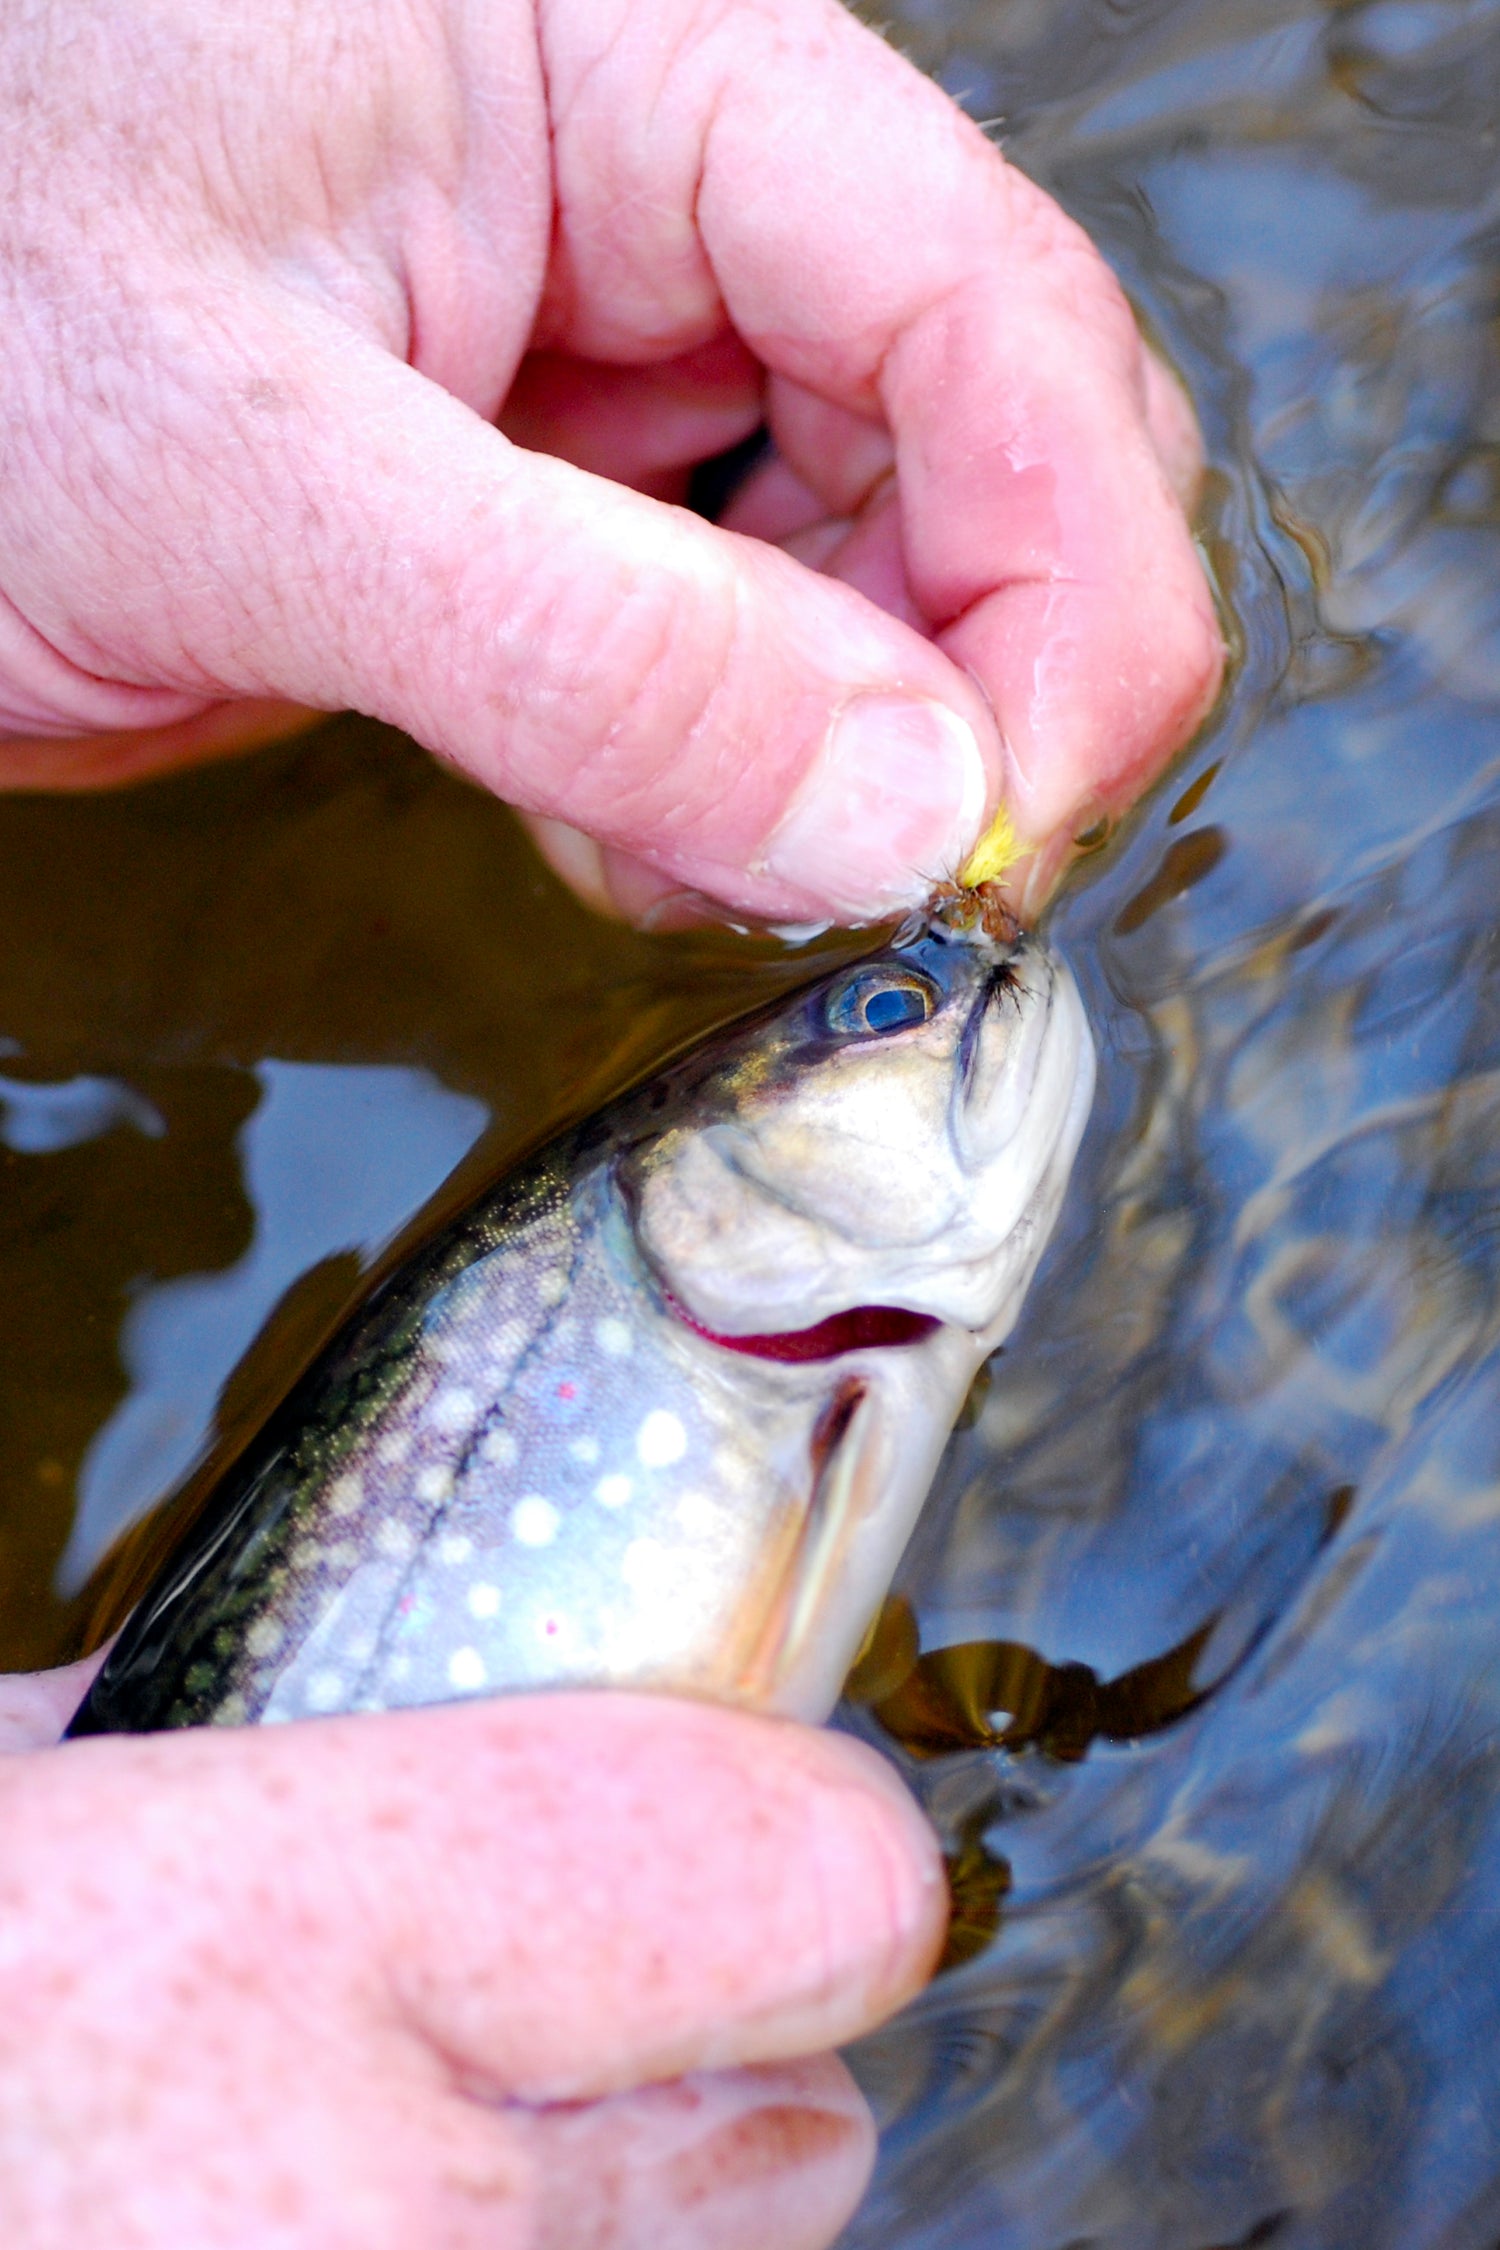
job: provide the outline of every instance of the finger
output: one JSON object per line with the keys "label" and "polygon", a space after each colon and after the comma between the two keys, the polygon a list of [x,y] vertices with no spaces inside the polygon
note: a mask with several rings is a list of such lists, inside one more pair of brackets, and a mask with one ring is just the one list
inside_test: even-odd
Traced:
{"label": "finger", "polygon": [[781,543],[807,529],[828,522],[827,503],[774,451],[757,464],[732,496],[719,519],[725,528],[769,542]]}
{"label": "finger", "polygon": [[929,629],[906,572],[901,530],[899,493],[891,476],[876,484],[856,514],[830,514],[823,500],[777,455],[754,472],[722,518],[727,527],[776,542],[782,550],[810,568],[837,578],[920,632]]}
{"label": "finger", "polygon": [[[887,1767],[848,1740],[725,1710],[652,1697],[554,1695],[265,1729],[67,1743],[49,1765],[97,1760],[90,1823],[130,1835],[150,1806],[152,1855],[120,1858],[222,1922],[244,1880],[255,1896],[238,1910],[284,1922],[302,1946],[341,1963],[373,2037],[415,2039],[477,2096],[571,2101],[694,2070],[782,2060],[834,2046],[890,2013],[929,1975],[944,1925],[945,1891],[935,1842]],[[65,1816],[43,1808],[32,1819],[55,1833]]]}
{"label": "finger", "polygon": [[[1223,654],[1207,587],[1152,434],[1143,346],[1118,286],[1082,234],[928,84],[830,0],[770,0],[720,18],[717,35],[689,45],[648,154],[659,175],[674,114],[693,161],[683,162],[707,260],[733,325],[773,372],[856,416],[883,420],[895,439],[906,581],[944,649],[984,685],[1007,747],[1007,793],[1016,827],[1034,842],[1128,801],[1181,743],[1213,698]],[[622,37],[584,80],[571,81],[557,158],[561,199],[589,212],[567,241],[572,302],[647,308],[661,245],[640,218],[629,138],[610,126],[635,58]],[[588,199],[589,181],[608,178],[622,215],[612,227]]]}
{"label": "finger", "polygon": [[531,2156],[540,2197],[535,2250],[768,2250],[821,2250],[839,2233],[859,2202],[873,2165],[876,2138],[868,2109],[843,2064],[826,2056],[795,2064],[688,2078],[581,2108],[551,2108],[520,2117],[520,2140]]}
{"label": "finger", "polygon": [[34,1750],[56,1744],[106,1657],[107,1649],[100,1649],[90,1656],[66,1666],[40,1672],[0,1675],[0,1754]]}
{"label": "finger", "polygon": [[298,734],[322,722],[326,714],[273,698],[208,703],[198,714],[167,726],[63,737],[0,738],[0,791],[35,790],[70,793],[115,788],[186,767],[237,755]]}
{"label": "finger", "polygon": [[[921,101],[892,73],[892,101],[838,102],[827,85],[824,134],[808,132],[808,145],[831,151],[841,176],[870,174],[875,195],[854,229],[825,229],[816,239],[847,297],[885,306],[840,369],[843,404],[877,398],[896,437],[906,579],[944,648],[986,684],[1007,745],[1007,799],[1021,835],[1037,840],[1099,806],[1120,808],[1198,721],[1218,679],[1219,639],[1207,588],[1145,419],[1145,364],[1134,324],[1108,272],[1079,232],[936,99]],[[732,314],[757,346],[773,322],[782,368],[812,383],[832,341],[818,323],[789,350],[785,307],[771,303],[784,246],[758,234],[739,289],[732,255],[744,242],[744,216],[716,204],[712,162],[705,179],[704,226],[711,242],[716,217],[733,247],[716,259]],[[744,168],[738,134],[762,120],[735,118],[725,174]],[[922,256],[893,263],[876,245],[921,242]],[[901,134],[903,163],[879,162],[879,144]]]}
{"label": "finger", "polygon": [[[856,518],[824,526],[825,540],[817,566],[863,593],[889,613],[902,618],[919,631],[927,624],[907,567],[899,491],[893,479],[876,489]],[[786,544],[810,560],[811,534],[805,532]]]}
{"label": "finger", "polygon": [[699,892],[687,890],[631,854],[601,846],[595,839],[562,822],[522,814],[522,820],[538,852],[575,894],[598,913],[656,933],[723,922],[723,912]]}
{"label": "finger", "polygon": [[897,465],[891,434],[880,417],[851,411],[786,378],[774,376],[767,388],[767,422],[778,453],[793,471],[818,495],[830,515],[853,516],[863,508],[877,486],[888,479]]}
{"label": "finger", "polygon": [[575,466],[660,498],[679,498],[689,468],[733,447],[755,430],[762,417],[763,370],[739,341],[728,334],[676,359],[644,367],[611,367],[557,353],[533,353],[523,362],[499,420],[502,431],[519,446],[567,460]]}
{"label": "finger", "polygon": [[1173,490],[1183,510],[1191,515],[1200,497],[1205,463],[1202,435],[1190,400],[1179,378],[1149,346],[1145,349],[1143,367],[1145,380],[1147,421],[1153,442]]}
{"label": "finger", "polygon": [[[1000,752],[982,695],[938,650],[843,587],[801,571],[783,555],[509,443],[468,409],[318,308],[237,290],[203,325],[215,341],[175,336],[177,401],[196,393],[215,443],[143,423],[128,459],[112,465],[110,525],[38,523],[11,562],[34,602],[36,627],[93,669],[218,694],[276,694],[322,708],[350,705],[396,723],[522,808],[571,824],[738,909],[775,919],[872,918],[916,902],[969,848],[993,800]],[[276,389],[275,424],[241,445],[227,440],[257,384]],[[150,465],[170,449],[175,466],[165,494]],[[137,517],[150,531],[128,554]]]}

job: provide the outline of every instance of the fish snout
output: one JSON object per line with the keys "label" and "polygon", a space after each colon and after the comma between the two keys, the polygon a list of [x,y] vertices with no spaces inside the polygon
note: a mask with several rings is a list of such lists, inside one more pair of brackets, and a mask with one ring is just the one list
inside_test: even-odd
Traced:
{"label": "fish snout", "polygon": [[1062,1079],[1071,1087],[1083,1025],[1081,1005],[1067,969],[1044,947],[1031,943],[1022,947],[1000,970],[991,973],[975,999],[960,1042],[951,1127],[956,1156],[971,1177],[1009,1154],[1026,1166],[1043,1163],[1062,1126]]}

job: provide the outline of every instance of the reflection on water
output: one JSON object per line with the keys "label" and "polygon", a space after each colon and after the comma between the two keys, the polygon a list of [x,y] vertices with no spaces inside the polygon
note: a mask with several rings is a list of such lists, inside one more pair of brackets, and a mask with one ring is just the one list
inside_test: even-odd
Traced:
{"label": "reflection on water", "polygon": [[[1100,1035],[1100,1097],[1062,1229],[1014,1342],[994,1366],[912,1550],[847,1721],[900,1758],[949,1846],[960,1905],[948,1975],[856,2061],[886,2126],[881,2173],[847,2240],[857,2250],[1492,2250],[1500,2231],[1500,735],[1499,0],[905,0],[900,34],[1094,230],[1195,391],[1214,458],[1206,528],[1240,662],[1211,735],[1132,831],[1091,862],[1055,918]],[[62,1653],[88,1612],[55,1596],[58,1556],[92,1551],[73,1491],[132,1415],[130,1380],[177,1381],[181,1328],[142,1342],[142,1308],[218,1307],[222,1352],[306,1261],[261,1343],[283,1371],[356,1278],[334,1254],[391,1226],[489,1112],[491,1156],[775,977],[775,963],[716,939],[677,944],[610,933],[561,901],[489,804],[371,729],[348,724],[287,751],[93,805],[0,804],[0,1252],[10,1324],[0,1378],[2,1653],[15,1664]],[[339,1176],[272,1222],[253,1153],[284,1087],[265,1060],[394,1074],[411,1142],[372,1200]],[[203,1357],[188,1408],[198,1429],[222,1360]]]}
{"label": "reflection on water", "polygon": [[902,1759],[974,1894],[954,1967],[901,2026],[865,2044],[859,2068],[887,2124],[881,2176],[847,2241],[861,2250],[1202,2250],[1252,2244],[1492,2250],[1500,2230],[1500,676],[1500,393],[1495,345],[1500,9],[1492,5],[974,4],[903,10],[908,39],[1101,238],[1203,404],[1214,464],[1209,536],[1243,654],[1229,703],[1183,776],[1059,910],[1055,932],[1086,980],[1101,1044],[1101,1095],[1062,1240],[903,1567],[895,1662],[851,1721]]}
{"label": "reflection on water", "polygon": [[[482,1133],[488,1118],[483,1104],[442,1087],[427,1072],[386,1066],[324,1065],[266,1060],[254,1068],[262,1097],[238,1136],[243,1187],[254,1212],[255,1234],[243,1256],[224,1272],[188,1275],[143,1289],[121,1324],[120,1351],[130,1382],[130,1391],[89,1444],[79,1471],[76,1517],[58,1569],[59,1590],[67,1597],[77,1592],[117,1538],[176,1488],[208,1451],[220,1390],[285,1293],[320,1260],[353,1249],[361,1271],[442,1183]],[[75,1079],[73,1087],[107,1083]]]}
{"label": "reflection on water", "polygon": [[93,1139],[119,1125],[128,1124],[154,1139],[166,1133],[165,1122],[151,1104],[117,1080],[81,1075],[59,1083],[33,1083],[0,1076],[0,1143],[19,1154],[45,1154]]}
{"label": "reflection on water", "polygon": [[112,1621],[162,1542],[150,1534],[113,1575],[79,1589],[109,1537],[187,1473],[210,1431],[219,1450],[248,1434],[357,1292],[371,1253],[422,1204],[491,1119],[461,1172],[471,1186],[564,1112],[603,1096],[669,1046],[800,974],[771,941],[645,939],[607,927],[570,904],[531,858],[505,811],[381,729],[343,720],[283,751],[98,799],[0,798],[0,1468],[0,1665],[53,1663]]}

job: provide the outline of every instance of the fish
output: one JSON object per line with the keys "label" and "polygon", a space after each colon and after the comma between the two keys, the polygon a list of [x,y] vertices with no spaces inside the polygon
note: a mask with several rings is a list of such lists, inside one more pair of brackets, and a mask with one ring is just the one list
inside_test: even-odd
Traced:
{"label": "fish", "polygon": [[126,1623],[68,1732],[81,1734],[284,1721],[563,1686],[671,1690],[818,1722],[828,1715],[885,1595],[978,1368],[1010,1332],[1056,1217],[1093,1097],[1094,1053],[1078,988],[1062,960],[1036,939],[941,909],[914,918],[877,949],[710,1037],[523,1161],[423,1244],[353,1314],[233,1463]]}

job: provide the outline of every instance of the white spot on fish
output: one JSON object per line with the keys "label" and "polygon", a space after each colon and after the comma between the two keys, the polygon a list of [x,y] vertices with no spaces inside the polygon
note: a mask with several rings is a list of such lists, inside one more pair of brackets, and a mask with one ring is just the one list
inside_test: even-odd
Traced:
{"label": "white spot on fish", "polygon": [[676,1414],[664,1409],[655,1409],[646,1416],[638,1431],[636,1445],[638,1457],[645,1467],[655,1469],[669,1466],[682,1459],[687,1449],[687,1437],[682,1423]]}
{"label": "white spot on fish", "polygon": [[435,1503],[444,1500],[451,1491],[453,1479],[450,1468],[442,1464],[434,1464],[421,1471],[416,1480],[414,1489],[417,1497],[424,1501]]}
{"label": "white spot on fish", "polygon": [[718,1446],[713,1453],[712,1464],[715,1479],[722,1487],[743,1492],[747,1491],[755,1481],[751,1463],[743,1452],[731,1446]]}
{"label": "white spot on fish", "polygon": [[468,1560],[473,1550],[472,1540],[465,1534],[449,1532],[442,1535],[437,1542],[437,1553],[440,1561],[447,1566],[457,1566]]}
{"label": "white spot on fish", "polygon": [[621,1573],[630,1589],[641,1596],[661,1592],[671,1574],[671,1558],[667,1549],[656,1540],[643,1538],[630,1543],[621,1559]]}
{"label": "white spot on fish", "polygon": [[349,1473],[338,1478],[328,1491],[326,1502],[328,1512],[337,1519],[356,1513],[362,1503],[364,1495],[362,1477],[356,1473]]}
{"label": "white spot on fish", "polygon": [[713,1501],[702,1492],[690,1491],[682,1495],[675,1510],[676,1522],[689,1537],[703,1537],[713,1532],[718,1522],[718,1511]]}
{"label": "white spot on fish", "polygon": [[449,1685],[462,1692],[472,1692],[485,1686],[488,1676],[485,1661],[478,1650],[469,1645],[454,1651],[450,1657],[447,1669]]}
{"label": "white spot on fish", "polygon": [[321,1543],[311,1538],[299,1543],[289,1557],[291,1568],[300,1572],[313,1570],[322,1561],[324,1553]]}
{"label": "white spot on fish", "polygon": [[463,1428],[471,1422],[475,1414],[477,1402],[473,1393],[457,1386],[438,1391],[428,1409],[428,1419],[433,1427],[449,1431]]}
{"label": "white spot on fish", "polygon": [[376,1459],[383,1464],[394,1466],[404,1461],[410,1453],[413,1441],[411,1431],[399,1428],[382,1438],[376,1449]]}
{"label": "white spot on fish", "polygon": [[315,1672],[307,1682],[303,1698],[308,1709],[315,1712],[331,1712],[338,1708],[344,1696],[344,1685],[340,1674],[330,1669]]}
{"label": "white spot on fish", "polygon": [[594,1489],[594,1497],[606,1507],[619,1508],[628,1503],[633,1490],[631,1479],[621,1474],[609,1474],[600,1479]]}
{"label": "white spot on fish", "polygon": [[510,1520],[511,1529],[516,1539],[526,1546],[541,1547],[550,1544],[556,1536],[560,1521],[558,1509],[543,1496],[534,1494],[527,1496],[517,1503]]}
{"label": "white spot on fish", "polygon": [[264,1659],[274,1657],[284,1644],[286,1633],[283,1624],[273,1616],[263,1616],[255,1621],[246,1634],[245,1647],[252,1657]]}
{"label": "white spot on fish", "polygon": [[374,1544],[380,1553],[393,1560],[406,1560],[412,1553],[416,1543],[411,1527],[398,1519],[389,1518],[382,1521],[376,1530]]}
{"label": "white spot on fish", "polygon": [[596,1465],[600,1457],[600,1445],[598,1439],[591,1435],[583,1435],[571,1441],[568,1448],[570,1456],[581,1465],[588,1466]]}
{"label": "white spot on fish", "polygon": [[212,1723],[222,1725],[238,1725],[244,1723],[248,1716],[248,1703],[243,1693],[236,1691],[225,1698],[212,1715]]}
{"label": "white spot on fish", "polygon": [[479,1448],[480,1457],[488,1462],[499,1465],[513,1464],[517,1456],[517,1444],[512,1432],[502,1425],[493,1428],[487,1433]]}
{"label": "white spot on fish", "polygon": [[623,1358],[631,1353],[633,1341],[631,1330],[625,1321],[615,1316],[605,1316],[597,1322],[594,1329],[594,1339],[600,1350],[607,1356],[613,1358]]}
{"label": "white spot on fish", "polygon": [[561,1302],[567,1292],[568,1285],[566,1271],[560,1267],[542,1272],[535,1285],[538,1302],[545,1307],[553,1306]]}
{"label": "white spot on fish", "polygon": [[500,1607],[500,1590],[492,1584],[481,1582],[471,1586],[467,1599],[467,1605],[471,1614],[478,1619],[487,1620],[492,1619],[498,1614]]}

